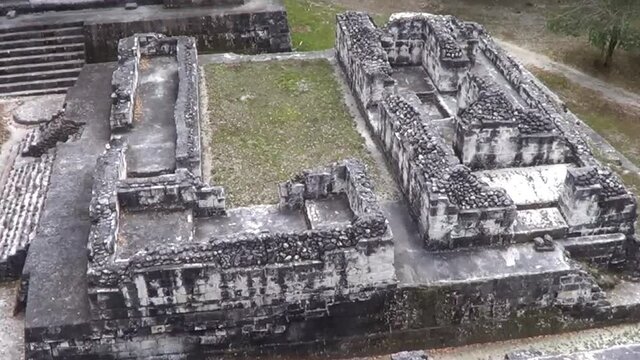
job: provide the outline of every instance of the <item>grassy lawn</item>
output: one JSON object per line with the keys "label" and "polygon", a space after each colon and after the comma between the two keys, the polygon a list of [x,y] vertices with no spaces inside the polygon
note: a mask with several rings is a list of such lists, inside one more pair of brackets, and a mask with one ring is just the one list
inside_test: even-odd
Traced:
{"label": "grassy lawn", "polygon": [[[565,101],[570,110],[601,135],[612,145],[636,165],[640,165],[640,146],[638,140],[640,136],[640,111],[631,108],[627,108],[602,98],[596,92],[582,87],[573,83],[563,76],[540,69],[532,68],[531,70],[536,76]],[[636,194],[640,194],[640,175],[626,171],[617,166],[609,164],[621,176],[626,185],[632,188]],[[601,161],[606,162],[606,156],[599,153],[597,148],[593,148],[595,154]]]}
{"label": "grassy lawn", "polygon": [[490,33],[499,38],[540,53],[545,54],[558,61],[566,63],[599,78],[640,93],[640,71],[637,64],[640,64],[640,52],[633,53],[620,50],[616,53],[613,66],[609,69],[603,69],[595,65],[594,61],[598,59],[599,51],[591,47],[585,38],[576,38],[554,34],[547,29],[546,24],[548,18],[562,11],[563,5],[572,0],[394,0],[285,0],[293,38],[293,47],[299,51],[321,50],[333,47],[335,14],[347,10],[362,10],[371,13],[377,24],[383,24],[390,14],[401,11],[421,11],[439,14],[453,14],[463,19],[478,22],[484,25]]}
{"label": "grassy lawn", "polygon": [[[287,11],[288,18],[292,35],[292,44],[295,51],[311,51],[328,49],[333,47],[335,42],[335,19],[336,15],[345,11],[356,8],[337,3],[333,3],[327,0],[284,0]],[[373,13],[374,19],[378,24],[384,24],[385,14]]]}
{"label": "grassy lawn", "polygon": [[205,68],[209,100],[210,142],[212,165],[212,182],[226,187],[228,201],[233,206],[245,206],[253,204],[273,203],[277,201],[277,184],[289,179],[303,170],[326,165],[349,157],[362,159],[368,166],[376,183],[378,174],[371,155],[366,148],[344,101],[340,86],[335,77],[333,67],[325,60],[287,61],[222,65],[210,65]]}

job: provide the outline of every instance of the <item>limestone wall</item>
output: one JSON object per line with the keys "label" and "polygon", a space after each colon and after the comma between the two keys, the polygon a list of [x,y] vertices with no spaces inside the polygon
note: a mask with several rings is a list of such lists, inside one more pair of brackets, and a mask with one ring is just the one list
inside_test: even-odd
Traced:
{"label": "limestone wall", "polygon": [[201,52],[221,52],[225,51],[258,53],[263,52],[285,52],[291,50],[291,40],[286,16],[286,12],[282,6],[274,6],[252,12],[234,9],[234,11],[209,11],[203,14],[159,19],[134,19],[124,22],[103,22],[99,19],[84,24],[83,29],[85,39],[86,59],[88,63],[113,61],[117,59],[118,53],[117,44],[112,39],[121,39],[132,36],[137,33],[147,33],[151,31],[161,32],[167,36],[190,36],[196,39],[196,43]]}
{"label": "limestone wall", "polygon": [[375,26],[367,14],[349,12],[337,15],[336,36],[336,54],[352,89],[356,94],[355,98],[360,108],[364,112],[381,100],[383,88],[394,84],[390,76],[391,68],[387,59],[387,55],[380,45],[380,32]]}
{"label": "limestone wall", "polygon": [[[139,311],[129,310],[126,317],[107,321],[93,320],[87,332],[93,335],[79,336],[72,341],[56,340],[56,334],[40,336],[48,342],[31,342],[32,334],[27,334],[29,351],[37,359],[65,358],[73,355],[106,354],[122,359],[132,359],[147,356],[159,356],[163,359],[182,356],[226,355],[247,358],[268,354],[280,355],[299,351],[315,355],[356,356],[404,349],[461,345],[469,342],[507,339],[515,336],[534,336],[547,333],[577,329],[587,323],[594,324],[604,321],[607,314],[596,309],[607,305],[602,292],[584,272],[566,271],[505,277],[490,282],[474,280],[421,287],[407,286],[370,289],[364,288],[355,293],[343,286],[339,290],[327,289],[322,297],[310,296],[307,284],[330,284],[332,280],[318,276],[323,272],[317,264],[297,264],[294,273],[285,267],[248,268],[215,277],[217,284],[201,281],[204,269],[198,268],[175,270],[173,275],[149,272],[137,274],[138,284],[146,286],[147,301],[157,301],[156,312],[141,306]],[[194,312],[189,302],[193,299],[225,297],[228,301],[212,302],[205,306],[210,311]],[[91,294],[92,300],[113,307],[127,303],[124,299],[113,298],[107,293]],[[335,281],[344,283],[344,267],[340,266],[342,255],[335,254]],[[270,296],[285,284],[292,284],[285,291],[288,301],[281,302]],[[373,255],[384,257],[380,251]],[[152,316],[137,316],[148,313]]]}

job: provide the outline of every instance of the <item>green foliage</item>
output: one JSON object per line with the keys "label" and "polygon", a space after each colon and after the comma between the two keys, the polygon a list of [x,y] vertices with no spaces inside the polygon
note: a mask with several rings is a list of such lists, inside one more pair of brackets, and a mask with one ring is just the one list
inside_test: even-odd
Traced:
{"label": "green foliage", "polygon": [[615,50],[619,47],[629,50],[640,48],[640,26],[636,23],[640,13],[640,1],[636,0],[582,0],[572,2],[564,12],[549,21],[548,26],[552,31],[573,36],[581,36],[586,35],[591,44],[601,50],[603,65],[608,66],[611,61]]}

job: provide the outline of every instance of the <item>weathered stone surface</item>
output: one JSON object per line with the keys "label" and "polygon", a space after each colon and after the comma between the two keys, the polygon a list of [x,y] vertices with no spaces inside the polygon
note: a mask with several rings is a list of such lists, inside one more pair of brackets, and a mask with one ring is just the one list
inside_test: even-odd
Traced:
{"label": "weathered stone surface", "polygon": [[48,95],[26,100],[18,107],[13,112],[13,118],[16,123],[24,125],[33,125],[48,122],[53,118],[56,113],[63,109],[64,95]]}

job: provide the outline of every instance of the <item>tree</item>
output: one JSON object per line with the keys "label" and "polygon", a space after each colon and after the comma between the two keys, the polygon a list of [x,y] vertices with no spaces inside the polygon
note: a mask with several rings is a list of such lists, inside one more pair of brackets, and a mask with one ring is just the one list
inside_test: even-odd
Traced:
{"label": "tree", "polygon": [[606,68],[611,64],[615,50],[620,47],[629,50],[640,48],[640,0],[574,0],[568,7],[566,11],[551,19],[548,24],[550,29],[555,32],[576,36],[587,35],[590,43],[601,51],[601,61]]}

